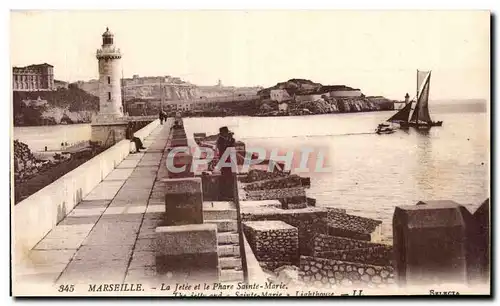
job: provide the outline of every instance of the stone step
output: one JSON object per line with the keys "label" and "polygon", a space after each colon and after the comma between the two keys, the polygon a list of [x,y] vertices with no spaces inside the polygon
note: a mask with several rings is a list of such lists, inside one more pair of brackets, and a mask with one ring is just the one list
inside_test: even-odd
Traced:
{"label": "stone step", "polygon": [[219,245],[230,244],[238,244],[239,242],[239,237],[237,232],[223,232],[221,233],[217,233],[217,240]]}
{"label": "stone step", "polygon": [[239,245],[235,244],[228,244],[226,245],[218,245],[217,249],[219,258],[222,257],[240,256],[240,249]]}
{"label": "stone step", "polygon": [[204,220],[220,220],[229,219],[236,220],[237,218],[237,214],[235,209],[233,210],[203,210],[203,216]]}
{"label": "stone step", "polygon": [[235,220],[228,219],[225,219],[221,220],[205,220],[205,223],[209,223],[216,224],[217,226],[217,231],[218,233],[225,232],[236,232],[237,230],[237,221]]}
{"label": "stone step", "polygon": [[231,201],[204,201],[203,204],[203,210],[231,210],[236,209],[235,204]]}
{"label": "stone step", "polygon": [[241,258],[239,257],[220,257],[219,260],[219,265],[220,269],[232,269],[236,268],[241,269],[242,267]]}
{"label": "stone step", "polygon": [[222,269],[224,270],[220,270],[219,278],[219,282],[230,282],[243,281],[244,279],[242,270],[230,269]]}

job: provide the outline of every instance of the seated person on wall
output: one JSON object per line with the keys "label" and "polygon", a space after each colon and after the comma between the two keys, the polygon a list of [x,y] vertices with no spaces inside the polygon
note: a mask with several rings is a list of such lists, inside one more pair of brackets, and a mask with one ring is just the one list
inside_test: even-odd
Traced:
{"label": "seated person on wall", "polygon": [[[234,200],[234,186],[232,168],[227,166],[220,169],[221,173],[219,189],[220,200],[227,201]],[[229,131],[227,127],[221,127],[219,130],[219,136],[217,140],[217,144],[218,158],[220,159],[223,155],[227,148],[234,147],[235,145],[235,140],[233,137],[233,133]],[[228,162],[233,163],[230,156],[229,155],[225,161],[227,164]]]}
{"label": "seated person on wall", "polygon": [[132,127],[132,123],[129,122],[127,127],[126,134],[126,138],[131,140],[131,142],[134,142],[135,146],[135,152],[140,152],[141,149],[146,149],[143,145],[142,140],[137,137],[134,136],[133,128]]}

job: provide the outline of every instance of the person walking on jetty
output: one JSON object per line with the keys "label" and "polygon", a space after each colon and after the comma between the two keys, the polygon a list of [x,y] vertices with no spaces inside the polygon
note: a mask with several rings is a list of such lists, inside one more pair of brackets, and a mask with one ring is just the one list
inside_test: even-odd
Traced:
{"label": "person walking on jetty", "polygon": [[165,115],[162,109],[161,111],[160,109],[159,114],[160,124],[163,124],[163,122],[166,118],[165,119]]}
{"label": "person walking on jetty", "polygon": [[[219,192],[220,200],[225,201],[229,201],[234,200],[234,196],[233,191],[234,186],[232,168],[229,166],[224,166],[220,168],[221,174],[219,188]],[[221,127],[219,130],[219,135],[217,141],[217,148],[219,160],[221,159],[227,149],[235,146],[235,140],[233,137],[233,133],[231,133],[227,127]],[[229,155],[226,160],[219,162],[231,163],[236,161],[232,161]]]}

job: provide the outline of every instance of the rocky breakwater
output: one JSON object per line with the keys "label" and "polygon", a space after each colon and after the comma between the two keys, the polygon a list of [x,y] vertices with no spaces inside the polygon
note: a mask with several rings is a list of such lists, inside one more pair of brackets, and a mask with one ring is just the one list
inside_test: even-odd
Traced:
{"label": "rocky breakwater", "polygon": [[[268,173],[254,170],[239,179],[249,205],[242,205],[242,219],[245,224],[245,234],[261,266],[274,273],[276,279],[284,278],[291,283],[299,286],[327,287],[358,286],[375,287],[391,285],[394,281],[392,262],[392,246],[372,242],[376,240],[381,221],[347,214],[345,210],[327,207],[311,207],[308,200],[302,206],[290,208],[285,199],[296,197],[288,192],[292,189],[306,189],[302,185],[306,179],[284,172]],[[297,229],[298,261],[289,261],[286,255],[276,256],[278,250],[283,254],[289,254],[291,241],[295,241],[294,236],[280,233],[270,234],[276,221],[284,228]],[[271,200],[277,201],[278,205],[269,205]]]}
{"label": "rocky breakwater", "polygon": [[13,162],[14,164],[14,179],[16,184],[21,183],[25,181],[43,171],[58,163],[63,157],[62,155],[58,155],[59,158],[55,159],[55,161],[47,160],[40,160],[36,159],[32,152],[26,144],[17,140],[14,140]]}
{"label": "rocky breakwater", "polygon": [[393,250],[391,245],[388,245],[366,241],[328,235],[322,234],[317,234],[313,240],[313,256],[351,262],[361,262],[374,265],[385,266],[393,266]]}
{"label": "rocky breakwater", "polygon": [[356,286],[357,288],[370,287],[384,287],[388,285],[394,284],[393,267],[385,267],[370,265],[363,263],[348,262],[336,260],[317,257],[301,256],[300,261],[299,279],[304,282],[318,288],[325,287],[343,287]]}

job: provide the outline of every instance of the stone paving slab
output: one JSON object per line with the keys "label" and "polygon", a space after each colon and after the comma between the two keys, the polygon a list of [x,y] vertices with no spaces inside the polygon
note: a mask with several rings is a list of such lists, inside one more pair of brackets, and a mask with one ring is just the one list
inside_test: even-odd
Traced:
{"label": "stone paving slab", "polygon": [[131,174],[134,170],[133,168],[126,168],[122,169],[115,169],[103,180],[121,180],[125,181]]}
{"label": "stone paving slab", "polygon": [[92,190],[84,199],[85,200],[112,200],[115,196],[124,183],[124,181],[102,181],[99,185]]}
{"label": "stone paving slab", "polygon": [[[99,223],[110,222],[125,222],[129,223],[131,222],[139,224],[143,218],[143,214],[122,214],[118,215],[114,214],[115,215],[103,215],[99,221]],[[131,226],[128,224],[124,224],[124,226]]]}
{"label": "stone paving slab", "polygon": [[137,165],[139,161],[139,159],[125,159],[115,168],[119,169],[124,168],[135,168]]}
{"label": "stone paving slab", "polygon": [[143,238],[141,239],[137,239],[134,250],[134,252],[141,251],[150,251],[155,250],[155,242],[154,238]]}
{"label": "stone paving slab", "polygon": [[110,208],[113,207],[119,207],[138,206],[142,206],[142,205],[146,206],[148,201],[146,199],[142,201],[134,200],[126,198],[117,199],[115,198],[111,203],[109,206]]}
{"label": "stone paving slab", "polygon": [[106,209],[106,207],[82,207],[78,206],[72,210],[67,216],[68,217],[81,217],[100,216]]}
{"label": "stone paving slab", "polygon": [[104,216],[111,215],[116,215],[137,214],[143,214],[146,210],[146,205],[134,206],[129,205],[131,206],[126,206],[110,207],[104,212]]}
{"label": "stone paving slab", "polygon": [[58,226],[61,225],[70,225],[89,224],[94,225],[98,220],[100,217],[100,215],[93,215],[91,216],[84,216],[72,217],[68,216],[59,223]]}
{"label": "stone paving slab", "polygon": [[143,158],[144,154],[143,152],[138,152],[140,153],[132,153],[128,155],[125,159],[126,160],[139,160]]}
{"label": "stone paving slab", "polygon": [[71,236],[66,238],[54,238],[56,239],[45,238],[38,243],[34,248],[34,250],[54,250],[71,249],[75,250],[79,248],[85,238],[87,234],[75,234]]}
{"label": "stone paving slab", "polygon": [[70,261],[73,256],[75,252],[71,250],[32,250],[29,254],[27,259],[30,264],[34,265],[55,264],[53,265],[62,264],[66,264]]}
{"label": "stone paving slab", "polygon": [[130,203],[136,203],[145,202],[149,199],[150,189],[143,188],[141,189],[125,189],[121,194],[116,196],[115,200],[127,200],[132,202]]}
{"label": "stone paving slab", "polygon": [[153,251],[135,251],[132,257],[132,261],[130,262],[129,269],[136,269],[142,267],[154,267],[156,258],[155,260],[156,253]]}
{"label": "stone paving slab", "polygon": [[152,166],[157,165],[161,162],[159,161],[154,160],[151,160],[147,161],[142,161],[136,166],[141,167],[148,167]]}
{"label": "stone paving slab", "polygon": [[107,207],[111,201],[109,200],[84,200],[80,202],[76,207],[80,208],[87,207]]}
{"label": "stone paving slab", "polygon": [[164,203],[158,204],[155,205],[150,202],[148,206],[147,205],[146,213],[165,213],[166,209],[165,205]]}
{"label": "stone paving slab", "polygon": [[45,239],[67,239],[74,235],[81,236],[79,235],[84,235],[86,236],[91,230],[94,225],[92,224],[78,224],[76,225],[60,225],[55,228],[51,231],[45,236]]}

